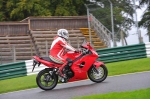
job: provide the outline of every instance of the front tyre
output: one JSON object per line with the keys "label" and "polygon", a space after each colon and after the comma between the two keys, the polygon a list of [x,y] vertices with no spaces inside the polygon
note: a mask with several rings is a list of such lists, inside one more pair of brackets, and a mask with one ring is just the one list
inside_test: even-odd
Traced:
{"label": "front tyre", "polygon": [[[108,72],[107,67],[105,65],[101,65],[103,66],[99,66],[98,68],[92,66],[89,70],[88,72],[88,76],[91,81],[99,83],[103,81],[107,78]],[[95,69],[97,69],[98,73],[94,70]]]}
{"label": "front tyre", "polygon": [[58,76],[55,74],[51,75],[49,72],[49,70],[45,70],[45,69],[41,71],[40,71],[37,76],[36,78],[36,82],[39,87],[44,90],[53,90],[51,89],[55,88],[56,84],[57,86],[58,80]]}

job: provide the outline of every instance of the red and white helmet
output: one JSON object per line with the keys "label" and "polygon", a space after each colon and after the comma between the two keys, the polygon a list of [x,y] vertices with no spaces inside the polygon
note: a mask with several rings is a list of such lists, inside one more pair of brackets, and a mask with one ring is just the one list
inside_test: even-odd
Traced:
{"label": "red and white helmet", "polygon": [[70,38],[69,37],[69,34],[67,30],[65,29],[60,29],[57,31],[57,35],[66,39]]}

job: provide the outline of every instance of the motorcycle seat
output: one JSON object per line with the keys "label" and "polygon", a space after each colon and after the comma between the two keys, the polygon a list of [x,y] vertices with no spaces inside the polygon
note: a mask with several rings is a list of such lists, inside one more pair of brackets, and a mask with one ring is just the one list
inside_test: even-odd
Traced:
{"label": "motorcycle seat", "polygon": [[54,62],[48,57],[40,57],[40,59],[45,60],[49,62]]}
{"label": "motorcycle seat", "polygon": [[54,62],[52,63],[59,64],[55,62],[48,57],[40,57],[40,59],[50,62]]}

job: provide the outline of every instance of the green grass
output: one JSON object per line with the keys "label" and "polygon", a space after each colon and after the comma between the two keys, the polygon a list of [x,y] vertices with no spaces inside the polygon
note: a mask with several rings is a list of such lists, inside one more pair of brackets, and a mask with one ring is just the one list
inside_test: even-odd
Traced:
{"label": "green grass", "polygon": [[[109,76],[123,74],[137,72],[146,71],[150,71],[150,58],[145,58],[141,59],[131,60],[127,61],[117,62],[106,64],[107,68],[108,68],[108,72]],[[2,93],[14,91],[25,89],[33,88],[37,87],[36,82],[36,75],[31,75],[33,76],[28,76],[16,78],[11,79],[3,80],[0,81],[0,93]]]}
{"label": "green grass", "polygon": [[36,82],[36,76],[34,75],[30,76],[28,76],[16,78],[9,79],[0,81],[0,93],[2,93],[14,91],[25,89],[33,88],[37,87],[35,80]]}
{"label": "green grass", "polygon": [[150,88],[146,89],[144,89],[132,91],[122,92],[116,92],[104,94],[99,94],[87,96],[80,97],[70,98],[73,99],[150,99]]}
{"label": "green grass", "polygon": [[150,58],[143,58],[141,59],[131,60],[118,62],[110,63],[106,64],[106,65],[108,69],[109,76],[122,74],[131,73],[145,71],[150,71]]}

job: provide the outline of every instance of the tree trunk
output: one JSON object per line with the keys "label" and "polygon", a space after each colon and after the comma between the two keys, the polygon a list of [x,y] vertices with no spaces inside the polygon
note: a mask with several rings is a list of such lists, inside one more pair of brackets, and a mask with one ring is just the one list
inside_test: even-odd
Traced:
{"label": "tree trunk", "polygon": [[128,45],[126,38],[124,37],[125,44]]}

